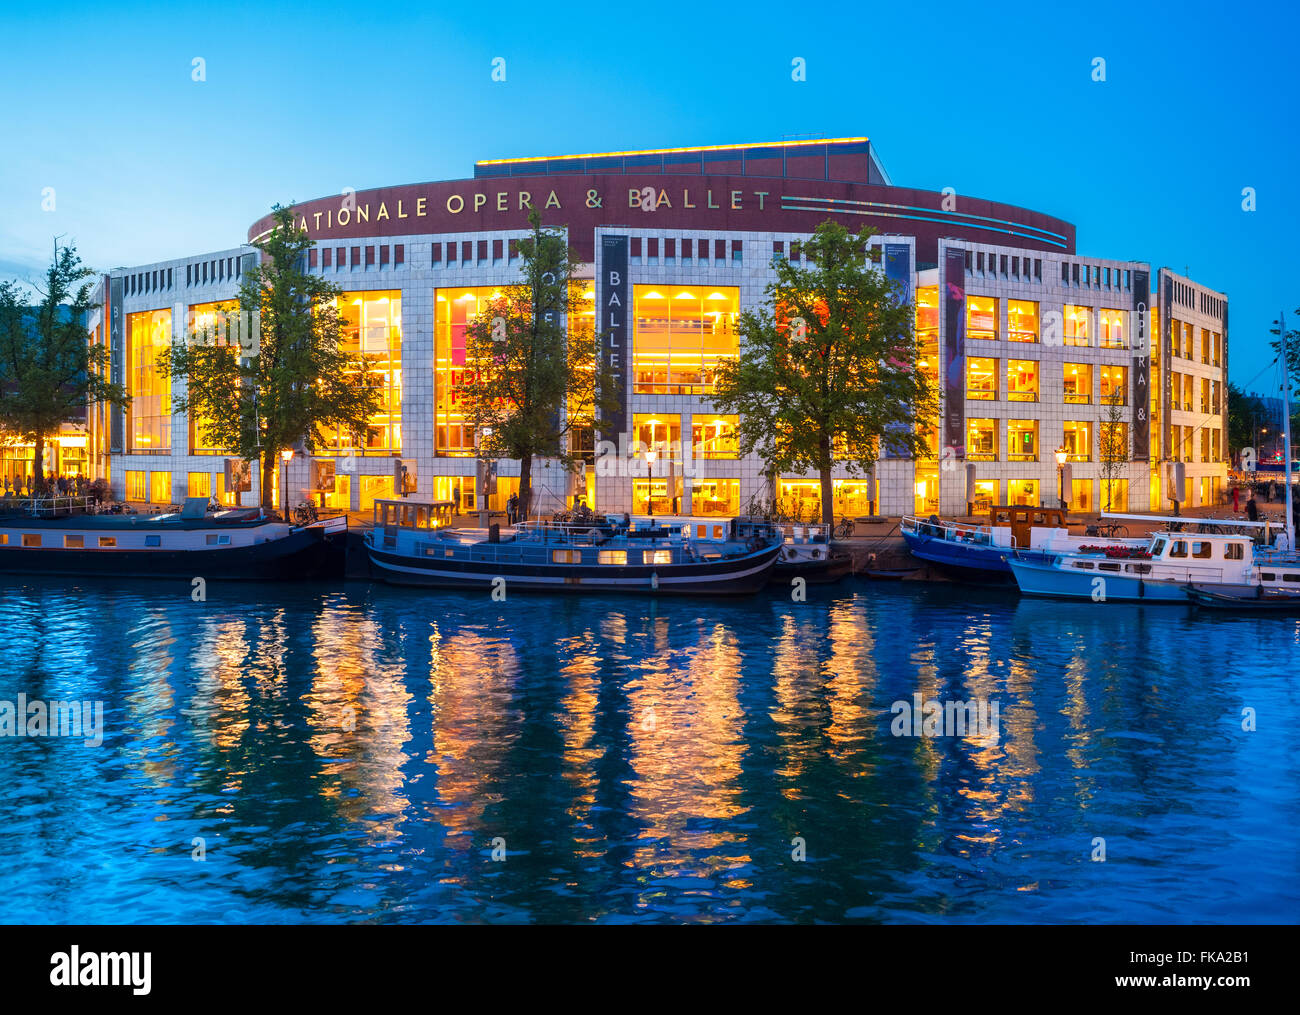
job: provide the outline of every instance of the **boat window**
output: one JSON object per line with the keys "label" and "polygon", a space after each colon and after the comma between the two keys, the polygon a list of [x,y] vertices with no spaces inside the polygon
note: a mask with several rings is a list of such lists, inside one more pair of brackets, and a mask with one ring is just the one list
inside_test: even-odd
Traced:
{"label": "boat window", "polygon": [[145,547],[161,547],[161,535],[146,535],[145,540]]}
{"label": "boat window", "polygon": [[422,507],[416,507],[416,527],[422,529],[428,527],[428,512],[426,508]]}
{"label": "boat window", "polygon": [[627,552],[624,550],[602,550],[598,552],[598,563],[604,565],[625,565],[627,562]]}
{"label": "boat window", "polygon": [[41,538],[40,534],[36,534],[24,533],[22,537],[22,547],[41,547]]}
{"label": "boat window", "polygon": [[1134,573],[1143,574],[1149,574],[1152,570],[1151,565],[1143,563],[1127,565],[1126,569]]}
{"label": "boat window", "polygon": [[206,535],[205,540],[206,545],[230,545],[230,534],[221,534],[211,533]]}
{"label": "boat window", "polygon": [[578,550],[552,550],[552,562],[563,564],[575,564],[581,562],[581,552]]}
{"label": "boat window", "polygon": [[8,533],[0,533],[0,545],[8,545]]}
{"label": "boat window", "polygon": [[1225,545],[1224,550],[1225,559],[1234,560],[1239,560],[1244,559],[1244,548],[1242,544],[1238,543],[1230,543]]}
{"label": "boat window", "polygon": [[696,534],[697,538],[703,539],[707,538],[708,526],[703,524],[702,524],[696,526]]}
{"label": "boat window", "polygon": [[1076,569],[1084,569],[1089,570],[1094,568],[1093,562],[1089,561],[1076,561],[1074,565]]}
{"label": "boat window", "polygon": [[690,538],[691,532],[691,528],[689,524],[683,524],[681,531],[682,536]]}
{"label": "boat window", "polygon": [[1212,550],[1213,544],[1206,541],[1193,541],[1192,546],[1192,556],[1197,559],[1210,559],[1213,555]]}
{"label": "boat window", "polygon": [[1169,557],[1187,558],[1187,545],[1185,541],[1179,540],[1175,540],[1171,545],[1169,553]]}
{"label": "boat window", "polygon": [[1117,572],[1121,570],[1121,564],[1114,562],[1102,562],[1097,565],[1098,570]]}
{"label": "boat window", "polygon": [[1288,582],[1300,582],[1300,574],[1295,574],[1289,573],[1283,575],[1283,581]]}
{"label": "boat window", "polygon": [[724,527],[720,525],[715,525],[713,528],[713,539],[717,540],[721,540],[725,538],[724,533]]}
{"label": "boat window", "polygon": [[1276,574],[1271,572],[1263,572],[1260,578],[1264,581],[1276,581]]}
{"label": "boat window", "polygon": [[64,548],[84,548],[84,536],[81,534],[68,534],[64,536]]}
{"label": "boat window", "polygon": [[111,548],[116,547],[116,538],[111,536],[98,536],[98,546],[101,548]]}
{"label": "boat window", "polygon": [[1160,557],[1162,554],[1166,545],[1165,540],[1159,539],[1154,542],[1151,549],[1151,555],[1154,557]]}
{"label": "boat window", "polygon": [[217,545],[217,534],[211,533],[206,535],[205,540],[205,545]]}
{"label": "boat window", "polygon": [[665,549],[644,551],[644,564],[659,565],[666,565],[672,563],[672,557],[671,550]]}

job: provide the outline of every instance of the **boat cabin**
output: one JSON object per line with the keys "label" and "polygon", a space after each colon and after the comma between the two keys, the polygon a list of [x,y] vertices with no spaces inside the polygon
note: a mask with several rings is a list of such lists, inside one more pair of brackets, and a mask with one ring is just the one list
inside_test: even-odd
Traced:
{"label": "boat cabin", "polygon": [[451,501],[419,501],[403,498],[399,499],[375,499],[373,506],[373,523],[375,527],[384,530],[386,535],[394,535],[397,528],[423,530],[445,528],[451,524],[456,505]]}
{"label": "boat cabin", "polygon": [[1009,528],[1012,539],[1011,545],[1024,548],[1033,546],[1032,529],[1067,529],[1067,512],[1058,508],[1034,507],[1019,505],[1007,506],[995,506],[990,509],[990,525],[994,528]]}

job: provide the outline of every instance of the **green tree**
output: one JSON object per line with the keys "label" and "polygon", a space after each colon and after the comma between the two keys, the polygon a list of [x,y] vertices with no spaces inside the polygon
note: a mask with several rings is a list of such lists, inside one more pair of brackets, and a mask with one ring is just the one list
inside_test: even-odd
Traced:
{"label": "green tree", "polygon": [[0,283],[0,441],[34,443],[34,476],[38,487],[44,484],[43,457],[46,440],[57,432],[64,422],[84,420],[88,405],[99,401],[125,407],[128,399],[122,387],[107,380],[107,350],[103,345],[89,342],[85,322],[92,305],[93,271],[83,266],[73,246],[56,247],[43,289],[36,286],[42,297],[35,307],[25,305],[20,288],[12,282]]}
{"label": "green tree", "polygon": [[207,442],[247,461],[260,460],[262,506],[272,508],[272,483],[279,453],[300,443],[312,452],[340,430],[358,445],[364,442],[368,422],[381,406],[378,387],[368,381],[366,361],[343,348],[343,319],[336,303],[343,290],[304,270],[312,240],[293,224],[292,207],[274,206],[275,226],[268,236],[254,244],[263,254],[262,262],[244,274],[238,297],[241,320],[253,322],[241,331],[249,340],[233,342],[227,331],[192,333],[188,342],[174,344],[163,359],[173,376],[186,380],[186,393],[173,397],[174,410],[190,413],[202,426]]}
{"label": "green tree", "polygon": [[1258,424],[1277,422],[1273,420],[1273,414],[1256,395],[1247,393],[1230,381],[1227,387],[1228,446],[1231,455],[1235,455],[1243,448],[1248,447],[1257,448]]}
{"label": "green tree", "polygon": [[822,522],[834,523],[831,471],[839,463],[851,474],[872,469],[882,440],[913,455],[925,454],[926,444],[920,427],[930,424],[937,412],[937,397],[926,376],[917,367],[919,350],[914,333],[914,304],[867,256],[867,241],[874,231],[866,226],[857,235],[829,220],[821,224],[803,249],[810,266],[805,269],[785,260],[775,262],[776,280],[767,287],[767,303],[739,315],[740,356],[721,364],[711,401],[720,411],[740,413],[739,442],[742,455],[757,451],[770,473],[814,471],[820,476]]}
{"label": "green tree", "polygon": [[1104,499],[1103,510],[1109,513],[1112,509],[1115,489],[1121,474],[1127,472],[1127,465],[1131,457],[1129,432],[1121,394],[1117,393],[1103,398],[1105,406],[1099,438],[1099,453]]}
{"label": "green tree", "polygon": [[583,286],[572,277],[579,264],[561,231],[542,228],[540,213],[533,207],[527,217],[533,233],[519,242],[520,266],[518,282],[503,286],[465,329],[467,376],[462,393],[466,416],[475,425],[479,452],[485,458],[512,458],[520,460],[519,508],[521,517],[528,517],[532,496],[531,473],[534,457],[556,458],[565,469],[574,469],[581,459],[596,417],[605,404],[601,390],[609,391],[599,360],[599,335],[581,321],[593,305],[582,297]]}

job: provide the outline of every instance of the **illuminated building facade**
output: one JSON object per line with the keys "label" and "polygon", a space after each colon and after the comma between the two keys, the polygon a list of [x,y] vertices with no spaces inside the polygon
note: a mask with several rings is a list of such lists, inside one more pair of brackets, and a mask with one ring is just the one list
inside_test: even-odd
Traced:
{"label": "illuminated building facade", "polygon": [[[474,428],[463,412],[460,391],[467,373],[465,327],[498,287],[516,280],[529,205],[540,208],[545,226],[564,228],[583,265],[578,280],[590,309],[569,327],[595,327],[602,333],[602,355],[619,376],[621,413],[608,434],[586,435],[581,449],[595,451],[597,438],[620,446],[613,458],[594,455],[584,474],[575,476],[544,460],[533,465],[534,484],[546,512],[581,493],[601,511],[731,515],[772,497],[810,517],[820,492],[815,476],[766,477],[758,459],[738,456],[735,419],[709,404],[718,363],[742,354],[735,324],[740,313],[763,302],[776,259],[802,260],[802,244],[826,218],[878,228],[879,264],[915,296],[926,369],[941,392],[943,407],[924,460],[884,455],[871,476],[835,472],[835,514],[963,512],[968,501],[1055,504],[1060,483],[1075,510],[1167,508],[1174,458],[1186,469],[1185,505],[1215,501],[1226,476],[1227,300],[1222,294],[1150,264],[1080,256],[1070,223],[1012,205],[892,185],[867,138],[480,161],[472,178],[330,196],[294,206],[295,219],[316,242],[306,267],[342,288],[349,347],[363,356],[384,404],[359,447],[340,437],[289,464],[290,493],[358,511],[392,492],[403,464],[418,494],[474,507],[479,484]],[[178,501],[191,491],[224,494],[224,455],[206,446],[201,427],[170,412],[170,385],[146,360],[187,319],[232,298],[257,252],[246,247],[115,271],[104,276],[91,331],[109,344],[113,367],[131,388],[131,408],[101,421],[94,459],[127,499]],[[500,462],[489,506],[499,510],[518,483],[518,462]],[[269,216],[249,228],[250,241],[270,228]]]}

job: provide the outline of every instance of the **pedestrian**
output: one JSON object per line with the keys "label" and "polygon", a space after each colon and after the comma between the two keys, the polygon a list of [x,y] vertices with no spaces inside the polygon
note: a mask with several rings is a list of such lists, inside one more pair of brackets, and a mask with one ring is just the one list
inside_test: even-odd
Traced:
{"label": "pedestrian", "polygon": [[518,508],[518,497],[516,493],[512,492],[507,501],[507,516],[508,524],[512,526],[516,523]]}
{"label": "pedestrian", "polygon": [[1251,496],[1246,505],[1246,511],[1248,519],[1253,522],[1258,521],[1259,513],[1257,503],[1252,489]]}
{"label": "pedestrian", "polygon": [[460,508],[460,488],[458,484],[453,486],[452,497],[455,512],[459,514]]}
{"label": "pedestrian", "polygon": [[1239,489],[1234,485],[1232,492],[1233,512],[1237,514],[1240,510],[1239,503]]}

